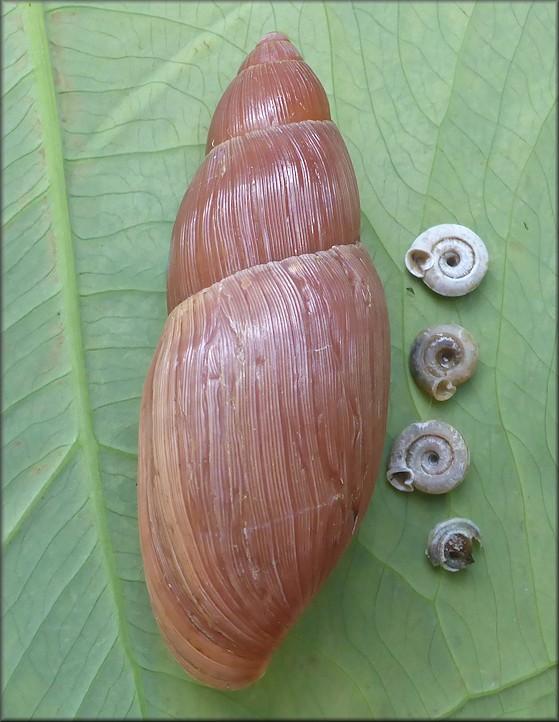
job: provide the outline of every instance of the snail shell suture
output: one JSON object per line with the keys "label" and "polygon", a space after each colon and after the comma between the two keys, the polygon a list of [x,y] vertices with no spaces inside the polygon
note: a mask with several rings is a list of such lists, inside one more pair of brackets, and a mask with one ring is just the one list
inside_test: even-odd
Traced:
{"label": "snail shell suture", "polygon": [[373,491],[384,443],[389,383],[389,331],[384,292],[369,255],[359,242],[359,197],[355,175],[344,143],[331,118],[324,88],[285,35],[271,32],[256,46],[225,93],[211,122],[205,159],[183,198],[173,231],[167,285],[169,315],[145,383],[140,417],[138,501],[141,546],[147,585],[157,622],[167,645],[186,670],[200,682],[221,689],[239,689],[257,680],[264,672],[275,649],[330,573],[363,517]]}

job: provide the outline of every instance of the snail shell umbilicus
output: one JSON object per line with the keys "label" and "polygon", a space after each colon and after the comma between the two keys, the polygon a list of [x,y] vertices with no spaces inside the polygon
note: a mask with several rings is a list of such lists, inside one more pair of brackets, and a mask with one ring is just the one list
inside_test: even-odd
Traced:
{"label": "snail shell umbilicus", "polygon": [[242,688],[262,676],[275,649],[330,573],[362,519],[373,491],[384,441],[389,383],[389,331],[384,292],[369,255],[359,242],[359,197],[355,175],[345,144],[330,117],[327,97],[317,78],[284,34],[270,33],[255,47],[222,97],[210,126],[206,157],[182,200],[173,231],[167,285],[169,316],[150,367],[143,394],[139,430],[139,526],[146,581],[155,616],[167,645],[184,668],[201,683],[224,689]]}

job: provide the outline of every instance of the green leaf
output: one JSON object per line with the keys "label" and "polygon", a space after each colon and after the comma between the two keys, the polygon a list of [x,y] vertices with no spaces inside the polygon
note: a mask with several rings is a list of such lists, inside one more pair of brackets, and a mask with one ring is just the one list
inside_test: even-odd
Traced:
{"label": "green leaf", "polygon": [[[3,713],[9,717],[366,717],[542,717],[556,714],[556,324],[556,75],[557,9],[555,3],[47,3],[2,3],[3,117],[3,386],[3,579]],[[222,693],[197,685],[182,671],[161,641],[148,600],[139,551],[136,494],[137,428],[142,385],[165,319],[165,274],[171,228],[181,198],[202,158],[207,126],[222,92],[260,36],[274,28],[288,33],[324,84],[356,168],[361,194],[363,236],[385,285],[392,329],[392,387],[386,451],[399,431],[414,420],[437,417],[458,427],[469,443],[473,465],[463,485],[443,498],[399,494],[385,482],[382,468],[373,501],[354,542],[327,583],[283,643],[263,680],[242,692]],[[468,297],[444,300],[404,271],[403,254],[420,231],[444,221],[468,225],[484,239],[490,254],[490,271],[480,287]],[[475,376],[447,403],[430,402],[410,381],[406,354],[418,330],[437,322],[459,322],[477,337],[481,356]],[[427,534],[438,520],[465,515],[479,524],[485,541],[472,568],[455,575],[430,567],[424,555]]]}

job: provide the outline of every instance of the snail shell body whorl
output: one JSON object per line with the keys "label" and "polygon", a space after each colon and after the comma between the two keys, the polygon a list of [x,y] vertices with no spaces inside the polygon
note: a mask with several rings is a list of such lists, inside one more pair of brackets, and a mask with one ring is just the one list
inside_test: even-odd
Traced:
{"label": "snail shell body whorl", "polygon": [[[139,527],[147,586],[158,624],[171,651],[190,674],[205,684],[230,690],[246,686],[261,677],[277,645],[320,587],[347,546],[371,498],[383,448],[389,383],[389,332],[384,294],[371,260],[359,241],[359,202],[354,172],[340,134],[329,119],[301,120],[281,100],[297,105],[297,78],[304,78],[301,104],[324,114],[327,102],[323,89],[285,36],[273,32],[263,40],[246,60],[219,107],[209,132],[209,153],[184,197],[174,229],[168,279],[168,318],[144,387],[139,432]],[[249,99],[247,74],[277,78]],[[244,117],[235,124],[221,119],[220,113],[246,105]],[[233,128],[241,135],[224,138],[224,128]],[[288,73],[293,63],[295,81]]]}

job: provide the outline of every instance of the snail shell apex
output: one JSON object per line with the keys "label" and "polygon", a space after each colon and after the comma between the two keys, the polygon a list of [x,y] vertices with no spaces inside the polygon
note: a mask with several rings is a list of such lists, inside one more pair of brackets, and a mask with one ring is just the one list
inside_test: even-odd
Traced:
{"label": "snail shell apex", "polygon": [[409,362],[410,370],[416,384],[425,391],[439,401],[447,400],[453,396],[457,387],[469,379],[476,369],[478,357],[478,347],[470,333],[457,324],[440,324],[423,330],[415,338],[410,349]]}
{"label": "snail shell apex", "polygon": [[479,285],[487,271],[489,258],[486,246],[478,235],[466,227],[456,224],[441,224],[428,229],[417,237],[405,255],[405,265],[411,274],[422,279],[431,290],[443,296],[455,297],[467,294]]}
{"label": "snail shell apex", "polygon": [[469,466],[469,452],[465,441],[455,428],[436,419],[423,422],[416,422],[407,427],[398,437],[393,444],[388,462],[387,479],[392,486],[400,491],[411,492],[415,489],[430,494],[443,494],[457,487],[465,477]]}
{"label": "snail shell apex", "polygon": [[448,571],[456,572],[475,562],[472,553],[474,540],[482,544],[481,534],[477,525],[469,519],[456,517],[441,522],[429,533],[427,547],[425,552],[433,566],[441,566]]}

